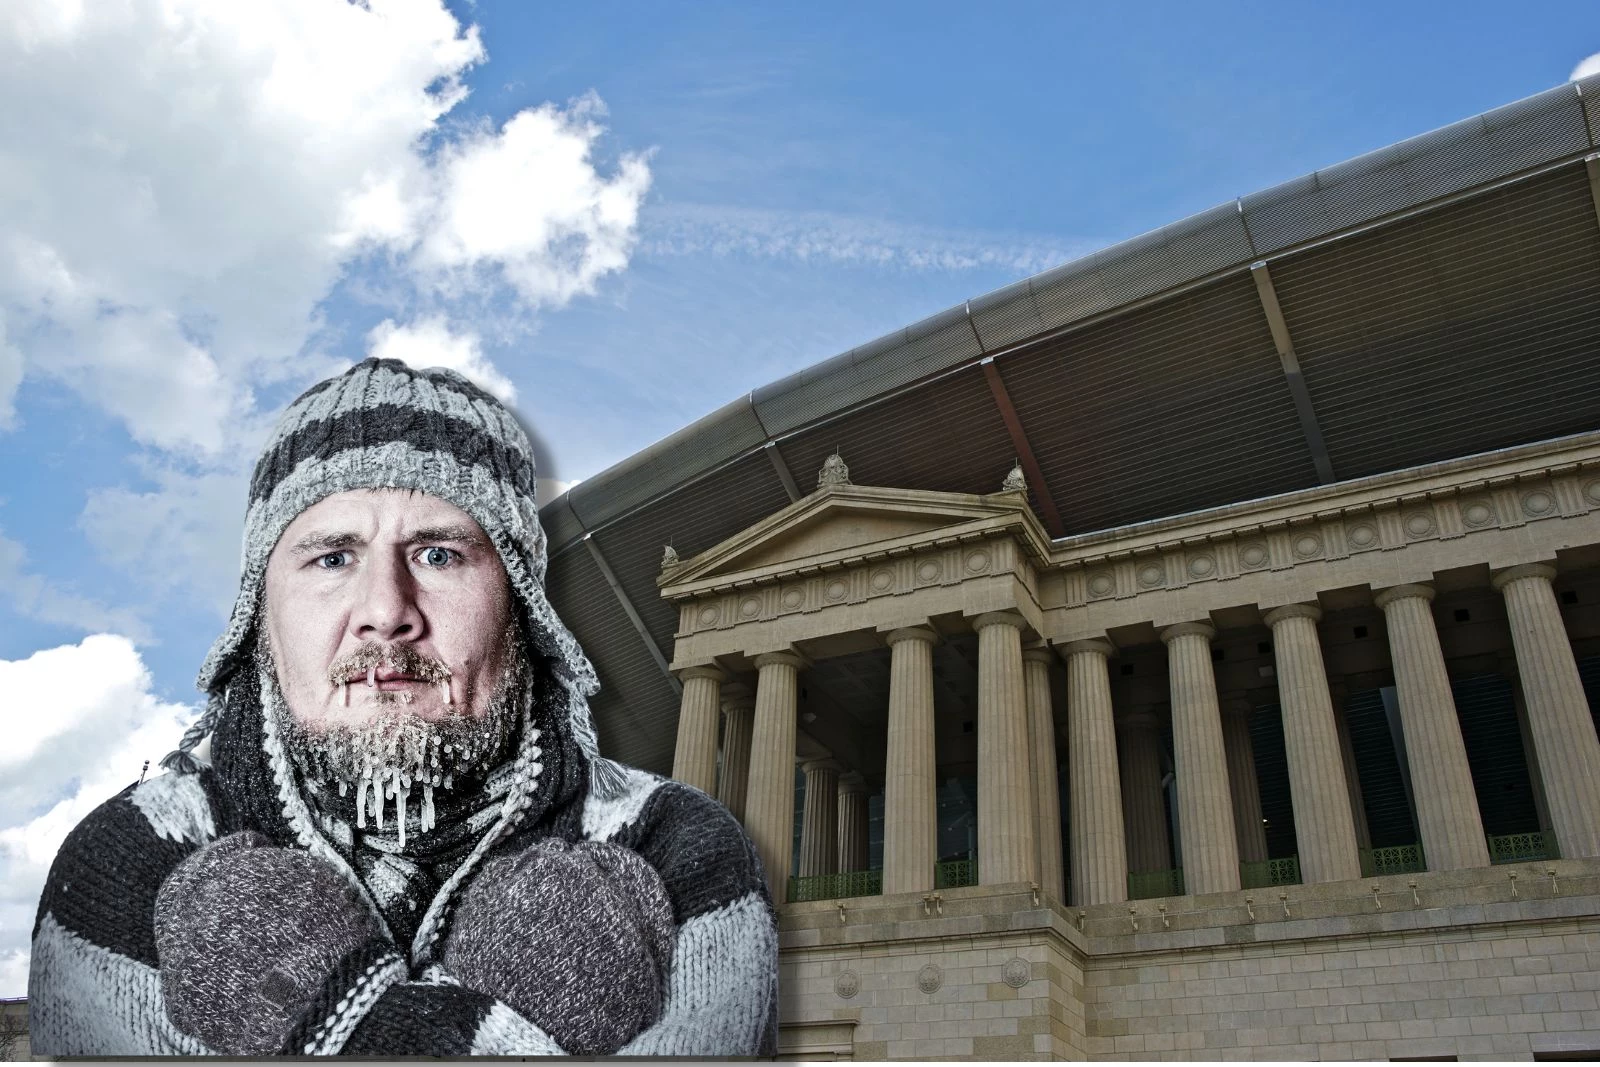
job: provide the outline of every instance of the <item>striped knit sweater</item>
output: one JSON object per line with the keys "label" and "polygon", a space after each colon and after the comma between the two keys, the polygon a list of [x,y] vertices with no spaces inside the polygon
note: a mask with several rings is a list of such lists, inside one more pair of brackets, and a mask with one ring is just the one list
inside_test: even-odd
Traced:
{"label": "striped knit sweater", "polygon": [[[192,773],[168,773],[128,788],[93,812],[69,835],[50,872],[34,929],[30,1000],[32,1049],[40,1056],[195,1055],[211,1051],[171,1023],[163,1005],[153,921],[156,894],[166,876],[198,847],[227,833],[253,828],[285,847],[297,846],[295,820],[263,779],[274,774],[272,753],[261,745],[262,721],[258,705],[225,714],[213,745],[213,764]],[[621,787],[597,791],[587,757],[564,736],[547,746],[539,786],[485,858],[523,848],[539,837],[609,842],[634,850],[657,870],[672,900],[677,933],[662,1018],[617,1052],[625,1055],[772,1056],[776,1037],[776,923],[758,859],[744,833],[724,807],[696,789],[618,764],[605,768]],[[282,1051],[291,1054],[460,1056],[562,1054],[546,1033],[494,998],[458,983],[424,952],[391,946],[350,962],[330,981]],[[433,901],[448,922],[450,900]],[[465,883],[453,880],[440,893],[441,899]]]}

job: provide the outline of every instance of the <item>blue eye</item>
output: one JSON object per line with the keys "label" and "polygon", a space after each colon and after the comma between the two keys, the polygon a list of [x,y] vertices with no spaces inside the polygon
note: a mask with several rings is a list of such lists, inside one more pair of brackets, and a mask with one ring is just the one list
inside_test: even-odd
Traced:
{"label": "blue eye", "polygon": [[323,569],[339,569],[348,565],[348,553],[344,551],[338,551],[320,555],[316,560],[316,565]]}
{"label": "blue eye", "polygon": [[434,546],[424,550],[421,555],[423,562],[432,567],[443,567],[448,565],[454,560],[456,553],[450,549]]}

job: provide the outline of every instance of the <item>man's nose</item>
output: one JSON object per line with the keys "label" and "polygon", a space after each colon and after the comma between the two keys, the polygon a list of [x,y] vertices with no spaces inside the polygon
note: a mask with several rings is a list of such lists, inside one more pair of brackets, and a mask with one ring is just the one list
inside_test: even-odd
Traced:
{"label": "man's nose", "polygon": [[357,590],[358,601],[353,608],[350,623],[352,635],[364,641],[418,640],[423,634],[425,621],[417,602],[415,581],[403,557],[388,557],[378,552],[369,558]]}

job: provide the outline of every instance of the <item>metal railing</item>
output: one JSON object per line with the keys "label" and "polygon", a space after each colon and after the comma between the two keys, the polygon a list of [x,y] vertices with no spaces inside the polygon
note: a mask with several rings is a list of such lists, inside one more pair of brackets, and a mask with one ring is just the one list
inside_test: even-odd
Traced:
{"label": "metal railing", "polygon": [[1300,884],[1302,879],[1297,856],[1286,857],[1255,862],[1245,862],[1240,864],[1241,889],[1254,889],[1274,886]]}
{"label": "metal railing", "polygon": [[1552,832],[1535,832],[1486,837],[1492,865],[1524,861],[1557,859],[1559,855]]}
{"label": "metal railing", "polygon": [[1426,870],[1425,857],[1420,843],[1360,850],[1360,861],[1362,877],[1368,877],[1396,874],[1421,872]]}
{"label": "metal railing", "polygon": [[1184,895],[1183,869],[1176,869],[1148,872],[1129,873],[1127,877],[1128,891],[1128,898],[1132,900]]}
{"label": "metal railing", "polygon": [[956,888],[978,884],[978,864],[975,858],[942,862],[935,866],[935,889]]}
{"label": "metal railing", "polygon": [[882,895],[882,870],[867,870],[803,877],[790,877],[788,901],[798,902]]}

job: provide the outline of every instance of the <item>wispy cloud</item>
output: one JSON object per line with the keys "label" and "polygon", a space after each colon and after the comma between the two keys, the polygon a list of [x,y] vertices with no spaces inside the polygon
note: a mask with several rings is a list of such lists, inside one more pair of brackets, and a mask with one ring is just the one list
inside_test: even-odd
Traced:
{"label": "wispy cloud", "polygon": [[1600,73],[1600,53],[1595,53],[1580,61],[1569,76],[1569,80],[1575,81],[1595,75]]}
{"label": "wispy cloud", "polygon": [[910,271],[1006,270],[1024,277],[1097,249],[1103,242],[1087,239],[1065,239],[1023,234],[906,225],[879,219],[824,212],[791,212],[691,204],[667,204],[653,209],[643,220],[639,252],[645,256],[746,256],[817,263],[862,265]]}

